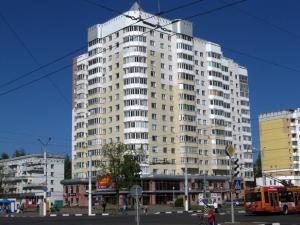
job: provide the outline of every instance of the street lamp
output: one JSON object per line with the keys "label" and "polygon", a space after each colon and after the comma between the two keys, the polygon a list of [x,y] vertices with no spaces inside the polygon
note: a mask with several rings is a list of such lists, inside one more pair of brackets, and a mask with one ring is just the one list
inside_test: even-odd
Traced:
{"label": "street lamp", "polygon": [[48,176],[47,171],[47,151],[46,149],[48,145],[51,140],[51,137],[49,137],[47,142],[45,144],[41,139],[37,139],[40,144],[42,145],[42,149],[44,153],[44,170],[45,182],[44,191],[43,208],[43,216],[46,216],[47,212],[47,204],[46,206],[47,200],[47,189],[48,191],[47,184],[47,179],[48,181],[47,176]]}

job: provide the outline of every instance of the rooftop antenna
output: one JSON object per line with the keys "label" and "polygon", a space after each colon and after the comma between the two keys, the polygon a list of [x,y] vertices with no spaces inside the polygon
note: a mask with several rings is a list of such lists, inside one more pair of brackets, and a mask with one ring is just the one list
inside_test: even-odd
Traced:
{"label": "rooftop antenna", "polygon": [[161,12],[160,5],[160,0],[157,1],[158,7],[158,14],[157,12],[158,26],[160,25],[159,21],[160,23],[160,16]]}
{"label": "rooftop antenna", "polygon": [[141,0],[138,0],[139,8],[138,7],[139,11],[139,20],[141,20]]}

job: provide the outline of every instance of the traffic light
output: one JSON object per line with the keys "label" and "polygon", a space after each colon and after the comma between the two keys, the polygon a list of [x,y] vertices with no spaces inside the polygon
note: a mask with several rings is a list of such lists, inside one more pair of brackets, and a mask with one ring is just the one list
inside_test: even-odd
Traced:
{"label": "traffic light", "polygon": [[233,167],[233,176],[236,177],[239,175],[239,170],[238,172],[239,167],[239,163],[238,165],[239,159],[235,159],[237,160],[234,160]]}

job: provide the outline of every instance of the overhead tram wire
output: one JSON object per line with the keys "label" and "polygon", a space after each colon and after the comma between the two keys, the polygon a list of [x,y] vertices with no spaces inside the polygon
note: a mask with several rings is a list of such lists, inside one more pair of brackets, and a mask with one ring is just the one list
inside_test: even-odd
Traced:
{"label": "overhead tram wire", "polygon": [[[32,52],[22,39],[20,36],[13,27],[4,16],[0,11],[0,17],[5,24],[6,24],[9,29],[13,34],[25,50],[31,58],[35,63],[36,65],[40,67],[41,65],[37,58],[34,56]],[[58,93],[64,100],[68,105],[69,106],[71,106],[71,102],[68,99],[63,93],[61,90],[51,78],[52,77],[47,77],[52,86],[55,88]],[[44,72],[45,73],[46,73],[45,69]]]}
{"label": "overhead tram wire", "polygon": [[[56,70],[46,74],[40,77],[23,84],[16,87],[8,90],[4,92],[0,93],[0,97],[8,94],[15,91],[30,85],[41,80],[53,75],[54,74],[70,67],[74,65],[73,63],[64,66]],[[234,5],[239,4],[248,0],[240,0],[242,1],[237,1],[224,6],[218,7],[214,9],[211,9],[207,11],[183,18],[183,20],[190,18],[193,18],[197,16],[207,15],[208,13],[212,13]],[[159,28],[165,31],[169,31],[163,27],[170,25],[179,21],[180,20],[174,20],[162,26],[158,25],[154,28],[142,33],[142,34],[139,35],[143,35],[152,31],[154,31],[158,29]],[[116,43],[116,45],[112,47],[118,47],[119,45],[124,43],[125,42],[120,42],[118,46]],[[80,60],[76,63],[84,61],[84,59]],[[103,50],[98,53],[100,53],[104,52],[104,50]],[[146,20],[148,18],[141,20],[142,21]]]}
{"label": "overhead tram wire", "polygon": [[[295,38],[300,39],[300,35],[290,31],[291,30],[287,30],[287,29],[276,24],[271,22],[265,18],[257,16],[257,15],[250,13],[250,12],[243,9],[239,7],[232,7],[235,9],[242,14],[243,14],[254,19],[263,23],[271,27],[289,35]],[[218,0],[219,2],[224,3],[229,3],[223,0]]]}
{"label": "overhead tram wire", "polygon": [[[40,70],[58,62],[68,57],[73,55],[78,52],[82,50],[85,50],[87,46],[87,44],[84,45],[70,52],[66,53],[66,54],[51,61],[45,64],[40,66],[33,70],[19,76],[13,79],[2,84],[0,84],[0,88],[2,88],[14,83],[36,72],[40,71]],[[165,11],[160,13],[160,15],[169,13],[174,11],[191,5],[205,0],[196,0],[196,1],[178,6],[169,10]],[[103,8],[107,10],[111,10],[111,8],[98,4],[98,6]],[[150,19],[158,15],[152,15],[144,19],[142,20],[144,21]],[[136,21],[129,26],[131,26],[140,22],[140,20]],[[137,18],[131,17],[130,18],[130,19],[137,20]],[[113,10],[114,12],[118,12],[119,15],[119,11]],[[93,3],[90,1],[88,1],[88,3]],[[0,15],[1,17],[1,13]]]}

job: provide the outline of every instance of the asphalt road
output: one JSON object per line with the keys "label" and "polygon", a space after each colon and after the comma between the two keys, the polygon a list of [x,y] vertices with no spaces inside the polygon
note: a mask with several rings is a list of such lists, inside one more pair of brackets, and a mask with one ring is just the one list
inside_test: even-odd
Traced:
{"label": "asphalt road", "polygon": [[[73,216],[65,217],[60,216],[58,217],[48,217],[44,218],[40,217],[28,217],[0,218],[0,225],[40,225],[106,225],[135,225],[135,217],[130,215],[131,216],[123,216],[119,215],[117,216],[104,216],[86,217],[88,216],[78,217]],[[195,225],[199,224],[199,220],[197,216],[193,216],[190,214],[170,214],[166,215],[153,215],[141,216],[141,225]],[[288,216],[280,215],[270,215],[252,216],[237,214],[236,217],[236,221],[243,222],[259,222],[263,223],[278,222],[282,225],[300,225],[300,214],[286,215]],[[231,218],[229,214],[224,215],[217,215],[217,223],[224,222],[229,222]]]}

